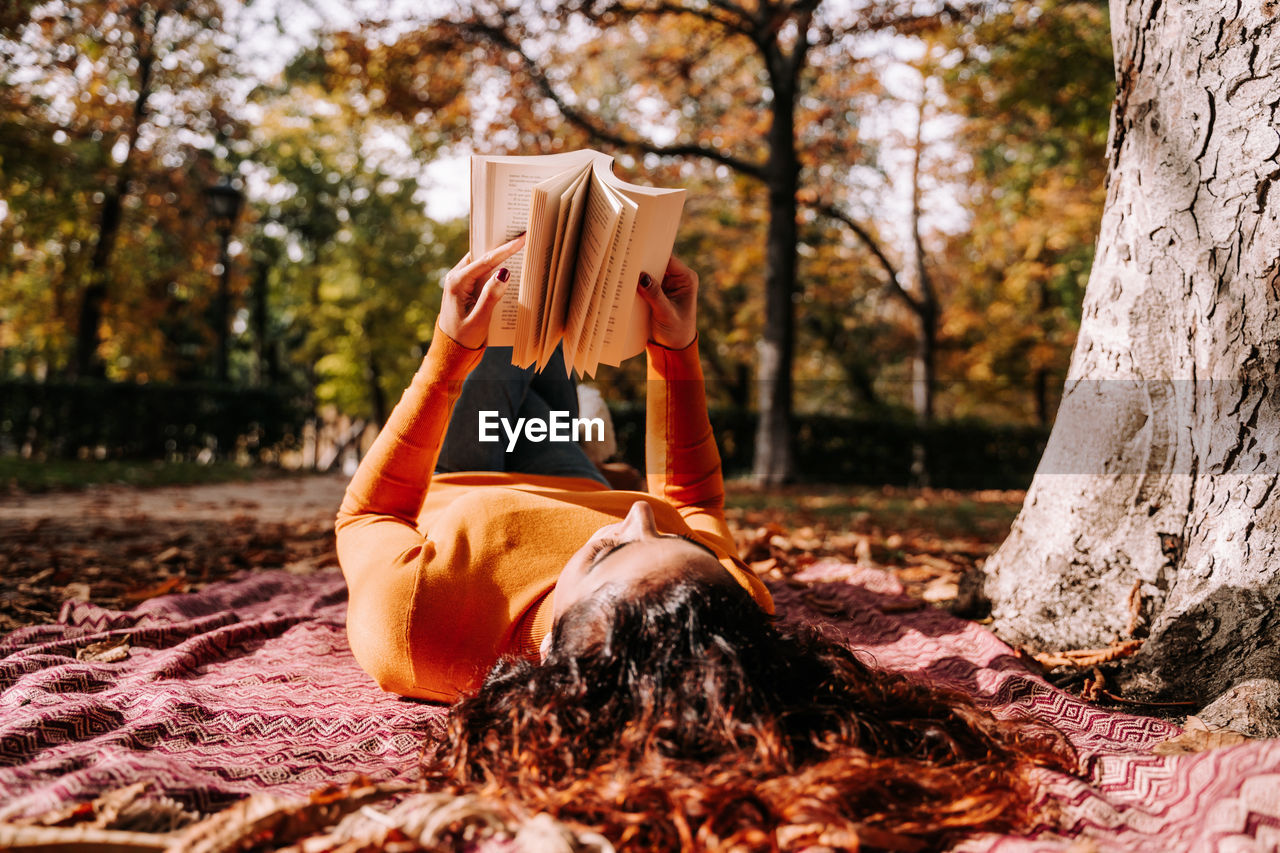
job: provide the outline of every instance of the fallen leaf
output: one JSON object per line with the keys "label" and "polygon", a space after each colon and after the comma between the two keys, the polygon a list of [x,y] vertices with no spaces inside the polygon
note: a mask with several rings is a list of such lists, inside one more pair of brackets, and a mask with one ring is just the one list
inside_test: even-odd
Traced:
{"label": "fallen leaf", "polygon": [[254,795],[187,828],[172,841],[168,849],[174,853],[229,853],[245,849],[256,838],[270,838],[273,844],[287,843],[310,835],[336,823],[344,815],[408,790],[409,786],[398,783],[383,783],[372,786],[362,779],[336,793],[327,789],[317,798],[293,799],[262,793]]}
{"label": "fallen leaf", "polygon": [[927,584],[920,596],[926,601],[933,603],[952,600],[956,598],[959,592],[957,580],[954,576],[936,577]]}
{"label": "fallen leaf", "polygon": [[91,596],[91,589],[89,584],[82,582],[73,582],[63,587],[63,594],[66,599],[70,600],[86,602],[90,600]]}
{"label": "fallen leaf", "polygon": [[1142,583],[1139,578],[1134,584],[1130,591],[1127,601],[1128,618],[1126,623],[1125,634],[1132,637],[1139,627],[1143,625],[1145,621],[1143,613],[1143,599],[1141,593]]}
{"label": "fallen leaf", "polygon": [[928,606],[923,600],[914,599],[903,597],[899,599],[879,601],[874,605],[877,610],[884,614],[888,614],[910,612],[918,611]]}
{"label": "fallen leaf", "polygon": [[126,591],[121,597],[127,602],[137,603],[173,592],[184,582],[181,577],[176,576],[167,578],[155,584]]}
{"label": "fallen leaf", "polygon": [[1251,740],[1246,735],[1229,729],[1211,727],[1195,716],[1188,716],[1182,734],[1153,746],[1153,753],[1161,755],[1173,755],[1197,753],[1209,750],[1241,744]]}
{"label": "fallen leaf", "polygon": [[89,662],[116,662],[128,658],[130,649],[128,640],[124,636],[101,641],[90,644],[77,650],[76,655],[77,660]]}
{"label": "fallen leaf", "polygon": [[1095,665],[1092,669],[1092,676],[1083,684],[1079,695],[1082,700],[1090,702],[1096,702],[1102,694],[1106,685],[1104,676],[1100,669]]}

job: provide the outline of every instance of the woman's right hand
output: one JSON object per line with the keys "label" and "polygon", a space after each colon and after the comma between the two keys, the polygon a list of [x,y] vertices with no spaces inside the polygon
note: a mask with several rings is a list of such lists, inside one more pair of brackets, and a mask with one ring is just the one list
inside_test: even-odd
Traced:
{"label": "woman's right hand", "polygon": [[479,349],[485,345],[492,314],[506,289],[508,276],[506,268],[498,266],[524,246],[526,235],[522,234],[512,240],[487,252],[477,260],[472,261],[469,253],[445,276],[443,284],[444,294],[437,322],[440,330],[462,346],[471,349]]}
{"label": "woman's right hand", "polygon": [[697,333],[696,321],[697,293],[699,281],[696,273],[673,255],[669,260],[661,283],[654,282],[648,274],[642,273],[636,290],[651,308],[650,340],[658,345],[675,350],[684,349],[692,343]]}

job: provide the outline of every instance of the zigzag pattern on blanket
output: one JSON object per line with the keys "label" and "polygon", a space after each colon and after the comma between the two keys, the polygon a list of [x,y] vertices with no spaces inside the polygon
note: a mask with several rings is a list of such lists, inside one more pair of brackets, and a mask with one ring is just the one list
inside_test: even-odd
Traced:
{"label": "zigzag pattern on blanket", "polygon": [[[345,588],[337,572],[301,577],[272,571],[195,594],[155,599],[128,613],[110,613],[82,603],[67,604],[58,625],[21,629],[0,642],[0,817],[37,813],[142,779],[152,779],[169,795],[206,812],[255,791],[302,796],[325,783],[362,773],[374,779],[413,778],[423,737],[440,730],[443,708],[393,697],[376,689],[353,661],[344,636]],[[880,666],[978,695],[999,715],[1044,720],[1062,731],[1084,756],[1088,780],[1045,772],[1045,796],[1054,800],[1062,814],[1062,832],[1031,838],[985,836],[968,840],[957,848],[966,851],[1062,852],[1084,840],[1106,851],[1272,849],[1280,845],[1280,741],[1256,742],[1194,755],[1157,757],[1150,748],[1179,732],[1168,722],[1096,709],[1049,685],[1023,668],[1010,648],[979,626],[909,602],[891,575],[828,561],[814,565],[797,577],[801,584],[775,583],[773,592],[783,619],[820,621]],[[130,657],[115,663],[76,661],[76,649],[115,636],[129,639]]]}
{"label": "zigzag pattern on blanket", "polygon": [[[317,787],[361,773],[375,780],[412,776],[426,735],[442,723],[443,708],[401,699],[378,690],[352,660],[345,638],[345,585],[337,572],[307,578],[276,571],[195,594],[155,599],[126,614],[108,612],[84,603],[67,603],[59,624],[19,630],[0,642],[0,761],[0,817],[36,813],[142,779],[152,779],[161,790],[205,812],[245,796],[266,790],[303,796]],[[76,650],[94,642],[122,638],[129,642],[129,659],[112,663],[76,661]]]}
{"label": "zigzag pattern on blanket", "polygon": [[[1262,741],[1193,755],[1160,756],[1150,753],[1154,746],[1178,734],[1180,729],[1167,721],[1100,710],[1056,688],[1024,669],[1007,645],[980,626],[932,609],[893,614],[901,590],[892,579],[876,571],[835,563],[821,563],[798,576],[832,598],[848,602],[846,611],[833,625],[850,644],[866,651],[878,666],[920,675],[931,681],[985,697],[997,715],[1047,721],[1064,733],[1081,754],[1090,781],[1046,772],[1045,796],[1058,805],[1063,819],[1061,832],[1034,838],[983,836],[957,845],[957,852],[1046,853],[1076,850],[1086,838],[1105,851],[1186,850],[1271,850],[1280,848],[1280,741]],[[780,610],[807,595],[790,586],[775,592]]]}

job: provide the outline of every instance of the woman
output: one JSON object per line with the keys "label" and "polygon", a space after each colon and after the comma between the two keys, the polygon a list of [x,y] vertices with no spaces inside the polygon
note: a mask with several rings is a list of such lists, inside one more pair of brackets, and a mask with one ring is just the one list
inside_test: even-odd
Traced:
{"label": "woman", "polygon": [[637,290],[651,310],[646,441],[648,493],[611,490],[575,445],[535,442],[528,432],[514,447],[478,441],[480,411],[508,419],[546,417],[556,404],[572,410],[572,388],[559,361],[538,375],[510,367],[509,351],[484,350],[489,321],[509,278],[500,264],[524,245],[521,237],[478,259],[465,258],[446,276],[436,335],[420,369],[351,483],[338,518],[338,552],[350,591],[348,631],[356,659],[387,691],[457,703],[450,714],[449,738],[428,757],[428,776],[436,786],[491,794],[592,827],[633,849],[876,845],[913,850],[975,828],[1018,829],[1034,825],[1032,767],[1071,765],[1072,757],[1059,737],[998,722],[965,699],[928,690],[868,668],[842,647],[811,632],[782,633],[771,623],[772,601],[765,587],[737,557],[724,517],[721,466],[709,425],[696,339],[697,275],[673,257],[660,284],[642,276]]}

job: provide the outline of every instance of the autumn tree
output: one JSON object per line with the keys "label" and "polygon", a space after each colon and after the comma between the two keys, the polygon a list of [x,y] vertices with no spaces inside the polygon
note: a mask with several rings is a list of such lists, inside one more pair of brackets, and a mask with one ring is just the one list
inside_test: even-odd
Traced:
{"label": "autumn tree", "polygon": [[511,144],[557,136],[548,126],[568,127],[578,136],[638,154],[698,159],[754,181],[764,194],[764,324],[756,345],[756,383],[759,426],[755,444],[755,478],[762,483],[776,483],[794,476],[791,442],[797,289],[797,192],[806,184],[824,187],[839,183],[851,164],[866,158],[858,128],[859,100],[866,97],[873,78],[863,73],[857,45],[864,34],[908,19],[875,6],[856,15],[817,0],[762,0],[754,3],[573,0],[548,10],[492,1],[474,4],[399,40],[398,54],[408,58],[443,44],[473,46],[476,139]]}
{"label": "autumn tree", "polygon": [[1095,647],[1130,637],[1146,641],[1126,674],[1129,689],[1205,701],[1231,690],[1224,702],[1252,708],[1253,730],[1276,735],[1280,625],[1273,615],[1279,588],[1280,506],[1276,491],[1280,428],[1277,328],[1280,323],[1280,195],[1272,190],[1278,177],[1274,69],[1280,61],[1280,20],[1265,5],[1179,0],[1127,0],[1113,4],[1113,38],[1117,91],[1107,152],[1110,174],[1097,254],[1084,298],[1083,320],[1052,437],[1011,535],[986,565],[987,590],[994,602],[994,626],[1005,638],[1043,648]]}
{"label": "autumn tree", "polygon": [[936,262],[945,303],[940,371],[956,380],[953,411],[992,418],[1030,420],[1049,425],[1079,323],[1080,304],[1089,272],[1105,195],[1107,121],[1115,91],[1107,6],[1095,0],[1019,0],[939,33],[939,43],[954,59],[940,71],[949,110],[961,120],[950,141],[967,165],[953,176],[969,222],[948,239]]}
{"label": "autumn tree", "polygon": [[[809,190],[802,192],[802,200],[820,214],[845,226],[853,241],[862,247],[866,258],[887,291],[909,315],[913,326],[913,348],[909,383],[911,403],[917,422],[927,424],[934,420],[937,379],[937,353],[941,307],[923,237],[922,181],[927,144],[924,135],[929,103],[926,85],[933,76],[926,65],[919,70],[922,79],[919,94],[912,106],[912,131],[896,141],[908,151],[909,161],[905,169],[909,200],[905,224],[904,246],[895,250],[875,224],[850,213],[849,206],[832,200],[831,194]],[[918,459],[915,466],[919,477],[927,482],[923,459]]]}
{"label": "autumn tree", "polygon": [[[0,66],[0,166],[0,185],[9,213],[0,226],[0,263],[6,266],[3,326],[16,333],[3,341],[21,349],[19,358],[84,376],[103,376],[110,362],[114,376],[146,374],[161,379],[172,372],[162,325],[176,303],[201,302],[212,259],[205,252],[202,188],[211,178],[208,161],[199,159],[197,139],[210,146],[215,134],[234,125],[224,109],[217,81],[225,76],[228,43],[221,29],[221,6],[213,0],[130,0],[123,2],[16,4],[0,22],[4,54],[13,61]],[[19,330],[37,331],[38,349],[27,349]],[[21,70],[43,68],[37,77]]]}
{"label": "autumn tree", "polygon": [[425,352],[439,307],[441,275],[465,252],[466,224],[433,222],[428,216],[419,179],[422,164],[432,159],[435,142],[407,126],[381,118],[368,99],[370,90],[348,66],[370,62],[362,43],[338,41],[295,57],[278,85],[260,87],[254,96],[262,117],[240,150],[246,158],[243,168],[263,185],[262,198],[254,201],[257,226],[252,241],[253,275],[269,292],[270,308],[263,311],[272,339],[286,345],[281,368],[298,374],[320,405],[332,404],[351,416],[381,424]]}

